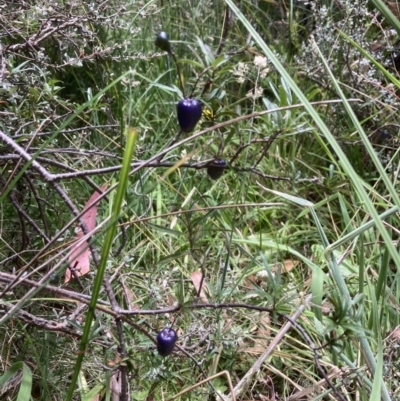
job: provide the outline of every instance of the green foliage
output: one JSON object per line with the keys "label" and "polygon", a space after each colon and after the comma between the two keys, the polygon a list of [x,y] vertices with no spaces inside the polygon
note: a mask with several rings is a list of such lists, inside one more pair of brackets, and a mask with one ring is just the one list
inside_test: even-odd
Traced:
{"label": "green foliage", "polygon": [[[32,372],[30,368],[23,362],[19,361],[14,363],[0,378],[0,387],[6,387],[10,380],[11,389],[14,385],[14,383],[20,381],[20,387],[18,393],[17,401],[26,401],[30,400],[30,396],[32,388]],[[20,370],[22,370],[22,375],[18,375]]]}
{"label": "green foliage", "polygon": [[[228,370],[236,386],[276,338],[278,342],[269,358],[263,361],[247,388],[237,388],[237,399],[255,399],[258,393],[281,400],[306,393],[314,398],[335,395],[315,361],[315,348],[322,366],[347,400],[394,399],[398,396],[396,370],[399,316],[398,195],[398,101],[399,80],[390,56],[395,51],[397,23],[378,0],[373,1],[387,19],[376,24],[375,9],[365,1],[303,1],[131,2],[116,0],[99,3],[50,1],[5,3],[0,16],[0,170],[0,291],[4,313],[0,318],[0,334],[4,375],[0,379],[0,398],[11,399],[23,391],[25,399],[67,399],[90,399],[97,395],[110,398],[118,383],[129,382],[131,400],[166,399],[220,371]],[[85,231],[78,214],[92,194],[105,184],[109,186],[98,207],[96,231],[90,234],[91,272],[63,286],[62,281],[78,228]],[[192,133],[179,133],[175,104],[186,95],[201,100],[204,114]],[[179,349],[166,359],[156,353],[155,337],[162,328],[172,326],[177,332]],[[200,400],[217,391],[229,396],[228,382],[222,376],[189,392],[179,398]],[[280,336],[285,319],[305,303],[306,307],[295,328]],[[228,166],[218,179],[210,180],[206,169],[216,159],[224,159]],[[170,47],[155,47],[156,33],[166,31]],[[138,132],[132,164],[127,155],[133,148],[125,132]],[[23,372],[11,390],[5,384],[21,368]],[[203,277],[203,291],[199,292],[199,277]]]}

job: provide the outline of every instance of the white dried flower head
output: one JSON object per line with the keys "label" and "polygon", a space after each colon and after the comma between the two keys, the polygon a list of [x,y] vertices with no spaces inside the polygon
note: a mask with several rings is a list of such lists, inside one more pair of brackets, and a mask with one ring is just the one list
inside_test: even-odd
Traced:
{"label": "white dried flower head", "polygon": [[249,70],[249,69],[248,65],[242,62],[239,62],[237,66],[238,67],[236,67],[232,69],[232,73],[236,78],[237,82],[242,83],[244,82],[247,74],[248,74]]}
{"label": "white dried flower head", "polygon": [[264,68],[264,69],[260,71],[260,78],[265,78],[270,70],[269,68]]}
{"label": "white dried flower head", "polygon": [[260,56],[255,56],[254,61],[254,65],[259,69],[263,69],[267,67],[268,61],[266,57]]}
{"label": "white dried flower head", "polygon": [[260,279],[268,279],[269,277],[269,275],[267,271],[266,270],[262,270],[258,272],[257,271],[256,277]]}
{"label": "white dried flower head", "polygon": [[246,95],[247,97],[251,98],[256,99],[262,96],[263,92],[263,90],[260,86],[256,86],[254,89],[249,91]]}
{"label": "white dried flower head", "polygon": [[238,70],[242,75],[246,75],[248,73],[249,69],[248,65],[247,64],[243,62],[239,62],[238,66]]}

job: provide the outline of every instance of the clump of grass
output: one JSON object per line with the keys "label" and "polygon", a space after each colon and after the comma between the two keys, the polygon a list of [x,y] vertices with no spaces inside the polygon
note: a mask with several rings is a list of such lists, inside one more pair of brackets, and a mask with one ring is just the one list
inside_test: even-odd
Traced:
{"label": "clump of grass", "polygon": [[[107,397],[121,385],[121,399],[171,398],[189,386],[195,386],[180,399],[202,399],[211,394],[234,400],[224,374],[196,388],[196,383],[223,371],[229,372],[237,399],[254,399],[259,393],[280,400],[303,396],[368,400],[382,392],[383,400],[396,399],[396,381],[392,374],[396,351],[398,257],[395,253],[397,214],[397,82],[383,52],[371,54],[392,73],[386,74],[351,42],[350,38],[367,51],[379,32],[391,37],[390,29],[379,23],[365,2],[328,2],[319,8],[262,3],[242,2],[239,9],[230,0],[225,3],[127,4],[116,1],[93,6],[77,1],[73,5],[27,4],[7,8],[1,19],[4,32],[16,32],[2,43],[1,141],[4,147],[0,148],[2,228],[0,252],[5,313],[1,319],[3,371],[24,373],[14,377],[17,385],[32,372],[32,380],[23,380],[20,388],[35,399],[64,399],[74,373],[79,385],[71,387],[70,398],[81,399],[101,394]],[[111,184],[99,206],[97,231],[90,236],[92,272],[65,286],[61,285],[76,228],[86,228],[78,216],[88,198],[106,182]],[[193,133],[179,136],[175,105],[182,95],[174,62],[154,47],[154,35],[161,30],[168,32],[186,91],[203,102],[204,115]],[[110,254],[101,260],[123,157],[127,142],[125,133],[134,131],[139,133],[124,202],[118,212],[118,227]],[[178,348],[168,359],[157,355],[154,338],[161,329],[172,325],[179,335]],[[87,308],[100,265],[104,268],[103,288],[96,298],[93,325],[88,318]],[[208,164],[218,157],[228,162],[220,179],[212,181],[206,174]],[[1,395],[10,399],[16,394],[3,385]],[[85,326],[90,346],[80,345]],[[81,369],[75,368],[76,359],[83,360]]]}

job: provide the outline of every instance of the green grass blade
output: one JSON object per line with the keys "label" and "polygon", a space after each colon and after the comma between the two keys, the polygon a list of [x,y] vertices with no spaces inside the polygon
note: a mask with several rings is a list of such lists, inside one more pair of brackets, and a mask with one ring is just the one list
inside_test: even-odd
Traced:
{"label": "green grass blade", "polygon": [[108,229],[102,250],[101,258],[100,262],[94,283],[91,300],[86,318],[85,325],[80,345],[80,352],[77,359],[71,383],[67,396],[67,401],[71,400],[72,398],[83,360],[84,352],[87,347],[91,330],[91,327],[94,316],[97,301],[103,281],[107,262],[115,234],[123,200],[126,192],[130,169],[130,165],[136,144],[137,132],[130,128],[127,131],[127,139],[119,182],[112,211],[112,222]]}
{"label": "green grass blade", "polygon": [[22,376],[21,381],[20,388],[18,392],[17,401],[28,401],[31,399],[32,381],[32,372],[28,366],[24,362],[20,361],[13,364],[0,378],[0,387],[4,386],[18,371],[22,369]]}
{"label": "green grass blade", "polygon": [[394,15],[382,0],[371,0],[371,1],[375,6],[382,14],[390,25],[395,29],[396,29],[398,35],[399,34],[400,36],[400,22],[398,18]]}
{"label": "green grass blade", "polygon": [[339,31],[339,32],[342,36],[344,38],[353,46],[362,53],[364,57],[365,57],[372,63],[373,63],[376,68],[385,75],[386,78],[388,79],[399,88],[400,88],[400,81],[392,74],[380,63],[375,60],[370,54],[343,32]]}
{"label": "green grass blade", "polygon": [[383,292],[385,287],[385,283],[387,283],[388,276],[389,262],[389,253],[387,248],[385,248],[384,251],[383,255],[381,259],[381,267],[379,271],[378,282],[377,280],[376,289],[376,296],[378,302],[381,296],[383,296]]}
{"label": "green grass blade", "polygon": [[374,401],[382,399],[381,398],[382,377],[383,371],[383,345],[381,340],[378,340],[378,349],[377,364],[375,373],[373,383],[372,389],[370,397],[370,401]]}
{"label": "green grass blade", "polygon": [[[328,64],[319,49],[317,48],[326,69],[334,85],[336,90],[343,101],[343,104],[355,127],[360,135],[361,139],[376,167],[381,177],[388,189],[396,206],[400,209],[400,200],[395,189],[378,158],[371,144],[360,123],[343,93],[337,81],[329,68]],[[372,215],[378,229],[389,249],[390,253],[398,268],[400,268],[400,258],[395,248],[392,243],[391,238],[379,217],[378,213],[374,207],[361,183],[361,181],[357,176],[350,164],[349,163],[348,173],[354,184],[360,197],[365,204],[366,208]],[[343,153],[344,158],[343,163],[348,161]]]}
{"label": "green grass blade", "polygon": [[[360,178],[357,174],[340,146],[322,119],[309,102],[303,93],[290,75],[285,69],[274,53],[267,45],[258,33],[232,0],[225,0],[235,15],[243,24],[255,41],[287,83],[298,98],[314,121],[338,157],[341,166],[351,181],[358,195],[366,210],[372,217],[381,235],[389,249],[390,253],[398,268],[400,268],[400,258],[391,242],[391,239],[382,222],[372,202],[368,196]],[[335,258],[330,255],[329,266],[336,271],[335,280],[342,295],[345,301],[350,301],[350,294],[345,282],[338,268]],[[367,357],[372,372],[375,371],[376,364],[372,350],[368,342],[361,333],[360,342]],[[385,400],[391,400],[386,388],[383,386],[384,391],[383,396]],[[324,65],[334,83],[337,83],[327,65]],[[338,93],[341,94],[342,100],[347,101],[339,89]]]}
{"label": "green grass blade", "polygon": [[18,395],[17,401],[21,401],[30,400],[31,398],[31,393],[33,377],[31,369],[24,363],[23,362],[22,371],[22,379]]}

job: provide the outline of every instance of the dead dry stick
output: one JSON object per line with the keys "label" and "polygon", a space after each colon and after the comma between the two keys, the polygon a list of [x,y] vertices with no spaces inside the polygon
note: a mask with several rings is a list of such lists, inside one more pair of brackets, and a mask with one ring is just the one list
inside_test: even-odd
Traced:
{"label": "dead dry stick", "polygon": [[[281,329],[272,341],[267,349],[258,359],[245,375],[239,382],[235,387],[232,393],[232,398],[226,398],[226,401],[235,401],[234,396],[238,396],[242,393],[246,391],[252,380],[254,375],[259,371],[265,361],[272,353],[277,346],[282,340],[288,331],[292,328],[293,324],[289,320]],[[299,308],[291,317],[291,320],[296,321],[308,305],[311,300],[312,295],[310,293],[305,299],[304,303]]]}
{"label": "dead dry stick", "polygon": [[[288,401],[296,401],[300,400],[318,390],[323,389],[323,387],[326,383],[326,379],[324,378],[319,381],[308,387],[289,396]],[[339,368],[335,367],[331,369],[331,370],[327,375],[330,380],[333,378],[343,375],[344,373],[348,374],[349,373],[349,369],[345,369],[341,370]]]}
{"label": "dead dry stick", "polygon": [[229,372],[225,370],[221,372],[220,372],[189,387],[183,390],[171,398],[165,401],[171,401],[189,392],[203,384],[204,384],[220,376],[225,375],[227,378],[230,391],[230,392],[232,396],[232,401],[236,401],[233,387]]}

